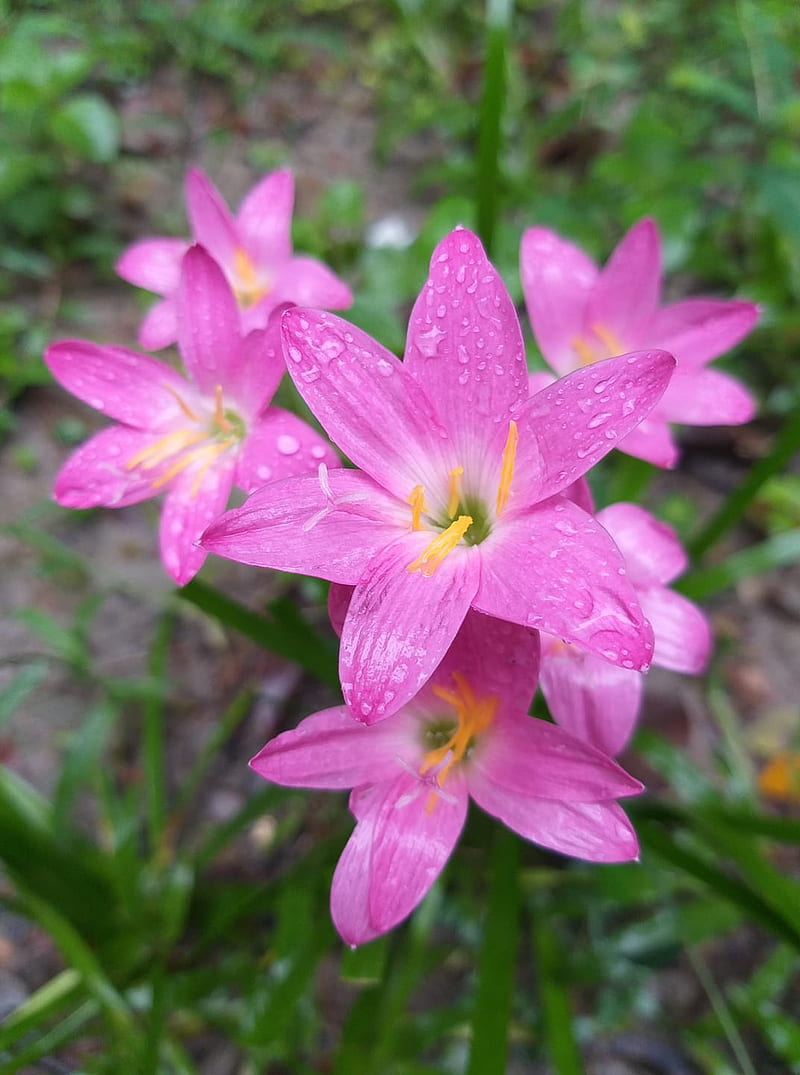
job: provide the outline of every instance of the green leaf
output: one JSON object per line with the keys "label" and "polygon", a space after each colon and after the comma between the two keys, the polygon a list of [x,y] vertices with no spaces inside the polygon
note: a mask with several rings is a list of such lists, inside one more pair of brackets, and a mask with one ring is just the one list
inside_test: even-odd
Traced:
{"label": "green leaf", "polygon": [[53,137],[67,149],[80,158],[96,163],[108,163],[117,156],[119,144],[119,124],[116,114],[104,98],[94,94],[84,94],[72,98],[58,108],[51,117],[50,126]]}

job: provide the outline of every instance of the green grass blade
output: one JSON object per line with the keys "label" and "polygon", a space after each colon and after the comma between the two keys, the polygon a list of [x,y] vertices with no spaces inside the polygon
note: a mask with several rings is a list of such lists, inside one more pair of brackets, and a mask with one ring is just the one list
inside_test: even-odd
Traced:
{"label": "green grass blade", "polygon": [[164,842],[166,811],[166,780],[164,703],[167,687],[166,670],[174,617],[170,611],[160,617],[151,645],[148,664],[148,673],[154,683],[159,684],[161,689],[150,694],[144,703],[144,717],[143,742],[146,808],[151,853],[157,855],[161,853]]}
{"label": "green grass blade", "polygon": [[35,1065],[38,1061],[53,1054],[56,1050],[66,1044],[91,1020],[97,1016],[98,1006],[94,1000],[87,1000],[54,1027],[38,1036],[35,1041],[12,1056],[0,1056],[3,1075],[13,1075],[21,1070],[26,1075],[33,1070],[31,1065]]}
{"label": "green grass blade", "polygon": [[489,255],[491,255],[498,212],[498,189],[500,177],[500,156],[507,76],[507,52],[513,6],[512,0],[487,0],[486,17],[487,32],[483,83],[478,120],[478,142],[476,168],[476,195],[478,232]]}
{"label": "green grass blade", "polygon": [[545,1039],[549,1055],[556,1075],[583,1075],[584,1067],[575,1037],[568,986],[563,974],[564,962],[561,957],[557,935],[554,931],[550,907],[545,907],[542,900],[534,909],[533,934],[537,980],[542,1007],[542,1019]]}
{"label": "green grass blade", "polygon": [[5,1049],[13,1045],[68,1004],[73,1004],[83,989],[81,977],[73,967],[59,973],[29,996],[23,1003],[4,1019],[0,1028],[0,1049]]}
{"label": "green grass blade", "polygon": [[800,562],[800,530],[795,529],[769,538],[760,543],[730,555],[720,564],[692,571],[674,584],[676,589],[693,600],[702,600],[718,592],[731,587],[752,576]]}

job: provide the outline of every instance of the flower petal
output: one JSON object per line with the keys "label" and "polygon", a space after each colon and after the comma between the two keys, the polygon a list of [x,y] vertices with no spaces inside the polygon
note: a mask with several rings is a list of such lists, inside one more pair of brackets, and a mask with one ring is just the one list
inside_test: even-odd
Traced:
{"label": "flower petal", "polygon": [[571,802],[596,802],[639,793],[643,786],[596,747],[575,737],[561,727],[530,717],[519,711],[511,715],[499,714],[492,727],[475,749],[468,763],[468,784],[470,793],[481,807],[492,813],[487,803],[503,794]]}
{"label": "flower petal", "polygon": [[632,734],[639,712],[643,688],[643,678],[640,672],[618,667],[579,648],[551,639],[543,645],[540,685],[552,715],[558,724],[577,737],[595,746],[609,756],[615,756],[623,749]]}
{"label": "flower petal", "polygon": [[356,721],[346,706],[337,706],[317,713],[304,719],[297,728],[283,733],[269,741],[249,763],[251,768],[266,779],[285,786],[336,789],[350,788],[394,779],[401,770],[400,758],[406,758],[410,766],[419,751],[407,719],[400,714],[374,728],[370,728]]}
{"label": "flower petal", "polygon": [[50,345],[45,352],[45,361],[56,379],[65,389],[97,410],[127,425],[142,429],[156,430],[165,428],[182,413],[176,395],[188,402],[195,394],[193,387],[169,366],[154,358],[119,347],[97,344],[81,340],[63,340]]}
{"label": "flower petal", "polygon": [[267,299],[276,305],[282,302],[291,302],[297,305],[319,307],[327,309],[343,309],[352,305],[353,299],[352,293],[347,284],[334,274],[332,270],[316,259],[301,254],[282,265],[272,290]]}
{"label": "flower petal", "polygon": [[661,284],[661,265],[660,242],[657,226],[652,219],[645,218],[631,228],[617,246],[599,276],[588,302],[586,314],[586,328],[597,324],[605,326],[630,347],[638,340],[646,346],[653,346],[653,341],[643,339],[638,330],[655,312],[659,297]]}
{"label": "flower petal", "polygon": [[125,250],[115,264],[115,270],[121,278],[137,286],[164,296],[168,295],[175,291],[179,283],[181,261],[190,244],[186,240],[167,238],[151,238],[134,243]]}
{"label": "flower petal", "polygon": [[742,424],[751,420],[756,410],[755,400],[740,382],[720,371],[709,369],[687,369],[679,365],[658,409],[671,421],[692,425],[733,425]]}
{"label": "flower petal", "polygon": [[527,512],[507,516],[483,544],[481,582],[473,603],[477,610],[538,629],[577,644],[621,666],[646,670],[653,652],[652,632],[641,611],[634,589],[625,576],[624,559],[604,529],[589,515],[564,497],[556,497]]}
{"label": "flower petal", "polygon": [[635,587],[667,583],[680,575],[687,568],[688,558],[673,528],[655,517],[643,508],[633,503],[619,502],[606,507],[596,514],[596,518],[612,537],[624,557],[629,576]]}
{"label": "flower petal", "polygon": [[152,433],[115,425],[98,432],[72,453],[59,472],[55,482],[54,497],[59,504],[71,508],[120,507],[135,503],[155,495],[153,484],[153,472],[145,473],[138,469],[125,467],[125,462],[138,454],[154,440]]}
{"label": "flower petal", "polygon": [[750,332],[760,315],[757,304],[743,301],[696,298],[669,304],[656,311],[647,328],[647,345],[660,347],[675,355],[680,366],[695,368],[715,358],[731,348]]}
{"label": "flower petal", "polygon": [[656,409],[647,416],[638,426],[619,441],[616,447],[620,451],[663,468],[673,468],[677,463],[680,452],[670,430],[669,424],[661,412],[659,403]]}
{"label": "flower petal", "polygon": [[293,476],[317,472],[320,462],[333,469],[340,465],[338,456],[325,438],[304,421],[293,414],[276,407],[270,407],[256,423],[243,442],[237,465],[236,484],[250,494],[268,482]]}
{"label": "flower petal", "polygon": [[327,606],[331,625],[337,636],[341,636],[354,587],[336,583],[330,583]]}
{"label": "flower petal", "polygon": [[187,210],[195,240],[208,251],[222,268],[233,264],[235,253],[240,244],[240,239],[236,223],[220,193],[203,171],[197,168],[191,168],[187,174],[185,184]]}
{"label": "flower petal", "polygon": [[598,268],[581,249],[545,228],[529,228],[523,235],[520,252],[520,272],[527,310],[537,344],[548,364],[561,375],[579,367],[582,363],[574,348],[574,340],[583,334],[586,305],[598,275]]}
{"label": "flower petal", "polygon": [[287,365],[295,384],[324,429],[345,455],[403,501],[417,484],[435,488],[448,468],[443,455],[447,435],[431,402],[412,375],[395,356],[354,326],[332,314],[297,307],[284,312],[282,324]]}
{"label": "flower petal", "polygon": [[174,343],[177,339],[178,332],[177,323],[177,311],[173,296],[153,304],[145,316],[139,328],[138,339],[140,345],[147,350],[160,350]]}
{"label": "flower petal", "polygon": [[160,544],[162,561],[167,571],[179,585],[184,585],[199,571],[208,553],[198,545],[198,540],[209,523],[221,515],[227,504],[232,486],[235,461],[230,457],[222,457],[204,472],[197,466],[188,468],[174,480],[166,496],[160,520]]}
{"label": "flower petal", "polygon": [[481,559],[477,548],[457,547],[428,575],[407,569],[431,539],[428,532],[412,532],[404,535],[373,556],[353,594],[341,638],[339,669],[344,697],[357,719],[372,723],[385,718],[409,701],[429,678],[448,649],[464,619],[478,585]]}
{"label": "flower petal", "polygon": [[294,196],[294,177],[290,170],[282,169],[267,174],[245,196],[236,217],[239,233],[249,254],[261,265],[279,265],[289,259],[292,253],[291,230]]}
{"label": "flower petal", "polygon": [[[363,819],[358,822],[339,859],[333,875],[330,898],[331,917],[337,931],[345,942],[353,947],[369,942],[383,932],[372,923],[369,913],[369,896],[372,877],[372,857],[378,811],[366,812]],[[373,791],[383,790],[381,785],[377,787]]]}
{"label": "flower petal", "polygon": [[[407,524],[402,507],[363,473],[337,468],[326,475],[290,478],[264,486],[251,495],[242,507],[227,512],[207,530],[202,539],[205,548],[222,556],[247,564],[312,575],[338,582],[356,584],[373,557],[397,536]],[[332,495],[329,500],[325,485]]]}
{"label": "flower petal", "polygon": [[528,397],[527,373],[522,336],[515,308],[498,273],[488,260],[478,237],[463,227],[450,233],[433,251],[428,279],[415,303],[409,323],[405,363],[435,403],[442,418],[457,438],[460,429],[470,436],[477,423],[502,419],[515,405]]}
{"label": "flower petal", "polygon": [[225,388],[239,365],[242,340],[238,309],[234,295],[222,271],[205,249],[195,245],[189,249],[182,262],[180,279],[176,299],[179,349],[187,370],[200,389],[207,395],[213,395],[216,385]]}
{"label": "flower petal", "polygon": [[673,357],[662,351],[643,351],[601,361],[566,376],[535,395],[515,413],[519,436],[512,495],[519,503],[534,502],[561,491],[585,473],[604,456],[649,413],[664,392],[675,365]]}
{"label": "flower petal", "polygon": [[643,610],[652,624],[655,636],[655,647],[653,661],[658,666],[689,674],[697,674],[703,671],[707,665],[712,643],[712,639],[709,622],[701,609],[682,595],[663,587],[655,587],[641,591],[639,595]]}

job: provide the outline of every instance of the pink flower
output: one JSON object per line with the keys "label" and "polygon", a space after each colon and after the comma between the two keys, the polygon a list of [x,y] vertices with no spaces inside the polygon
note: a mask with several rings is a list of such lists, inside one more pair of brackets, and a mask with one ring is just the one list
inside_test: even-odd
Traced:
{"label": "pink flower", "polygon": [[634,859],[639,851],[634,831],[615,799],[640,792],[642,786],[599,751],[556,726],[526,716],[537,680],[538,642],[535,632],[476,613],[469,613],[443,661],[423,690],[386,721],[372,727],[357,723],[344,705],[318,712],[269,742],[249,764],[264,778],[286,786],[353,790],[349,804],[358,822],[334,873],[330,907],[336,928],[347,943],[357,946],[392,928],[413,910],[435,881],[453,849],[464,824],[469,798],[523,837],[565,854],[594,861],[613,862]]}
{"label": "pink flower", "polygon": [[57,381],[71,393],[119,422],[95,435],[71,455],[57,477],[54,494],[59,504],[79,508],[124,506],[167,491],[161,519],[161,555],[166,570],[180,585],[188,582],[200,568],[207,554],[196,542],[208,524],[225,509],[233,483],[250,492],[270,479],[314,470],[321,462],[335,466],[338,459],[326,441],[295,415],[267,405],[285,371],[276,324],[242,338],[235,300],[218,266],[202,248],[194,247],[184,256],[176,300],[179,346],[190,379],[156,359],[126,349],[78,340],[59,341],[49,347],[44,358]]}
{"label": "pink flower", "polygon": [[621,353],[642,348],[661,348],[675,355],[678,365],[669,386],[647,418],[616,447],[659,466],[674,466],[679,452],[669,430],[670,421],[692,425],[739,424],[748,421],[754,413],[754,400],[737,380],[705,366],[743,338],[752,329],[759,312],[754,303],[700,298],[690,299],[659,307],[661,260],[658,230],[653,220],[643,219],[629,230],[602,271],[577,247],[545,228],[533,227],[523,234],[520,256],[523,290],[535,338],[546,361],[559,376]]}
{"label": "pink flower", "polygon": [[446,237],[433,254],[429,278],[413,309],[404,363],[354,326],[327,313],[293,308],[283,315],[284,346],[291,377],[322,425],[356,467],[283,482],[268,496],[258,493],[214,524],[202,539],[207,549],[246,563],[314,575],[356,587],[341,639],[340,669],[344,698],[359,718],[371,724],[408,703],[438,665],[470,608],[563,637],[628,668],[647,666],[653,641],[615,545],[588,513],[561,494],[643,418],[665,388],[674,360],[663,352],[648,352],[610,360],[567,378],[529,399],[522,338],[513,303],[475,236],[460,228]]}
{"label": "pink flower", "polygon": [[[286,302],[336,309],[346,308],[353,302],[350,289],[323,264],[312,257],[292,255],[291,226],[295,183],[291,171],[281,170],[266,175],[247,195],[234,218],[215,186],[200,169],[190,169],[186,179],[186,200],[194,241],[206,248],[223,270],[237,299],[243,331],[266,327],[271,312]],[[168,238],[149,238],[131,245],[120,257],[115,268],[123,279],[165,297],[151,308],[140,329],[139,340],[142,346],[153,351],[173,343],[178,337],[176,303],[181,261],[191,241]]]}
{"label": "pink flower", "polygon": [[[688,560],[673,530],[633,503],[618,503],[601,510],[596,517],[613,538],[624,557],[630,579],[655,636],[654,665],[694,675],[706,668],[711,646],[711,634],[707,618],[695,604],[665,585],[683,573]],[[614,756],[627,744],[639,712],[644,680],[639,672],[619,668],[587,651],[554,638],[543,636],[540,684],[554,719],[569,731]]]}

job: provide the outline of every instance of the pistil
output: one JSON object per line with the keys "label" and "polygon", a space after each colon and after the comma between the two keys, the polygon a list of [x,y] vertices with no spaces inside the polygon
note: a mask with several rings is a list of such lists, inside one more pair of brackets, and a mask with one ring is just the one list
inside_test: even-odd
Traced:
{"label": "pistil", "polygon": [[463,673],[454,670],[452,677],[456,685],[454,690],[437,685],[433,686],[433,693],[456,711],[457,724],[446,742],[425,754],[419,771],[422,776],[448,758],[435,775],[440,788],[453,767],[462,761],[472,747],[475,737],[483,732],[491,725],[496,712],[498,701],[496,696],[477,697]]}

